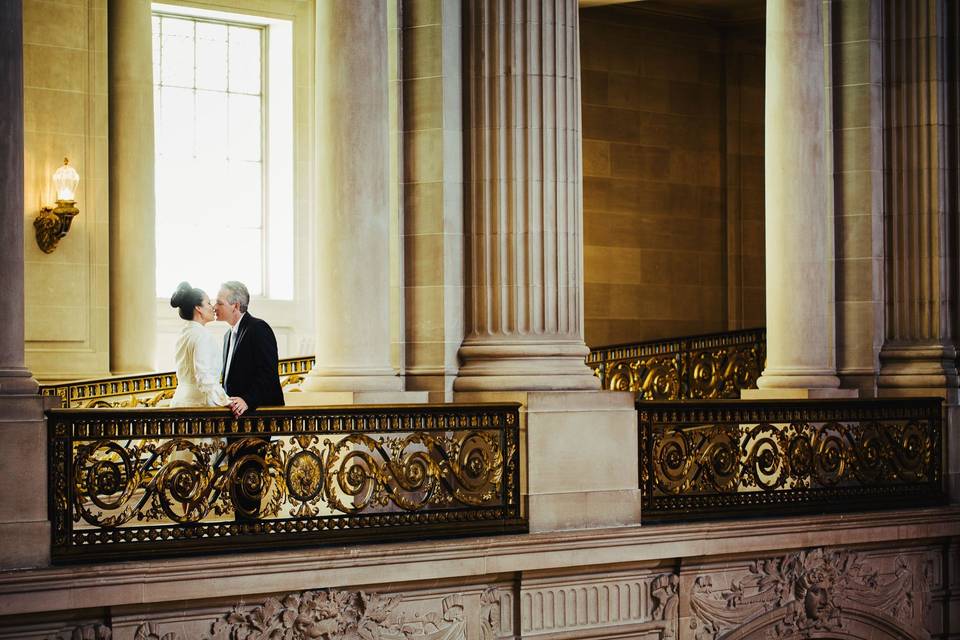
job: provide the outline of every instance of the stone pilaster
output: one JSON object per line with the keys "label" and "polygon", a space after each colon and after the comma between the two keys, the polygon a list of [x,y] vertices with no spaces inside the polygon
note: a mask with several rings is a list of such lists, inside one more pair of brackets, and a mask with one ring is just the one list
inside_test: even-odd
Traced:
{"label": "stone pilaster", "polygon": [[882,395],[940,395],[955,403],[958,397],[957,352],[956,348],[957,298],[956,244],[958,219],[957,30],[957,4],[946,0],[921,0],[912,3],[886,2],[885,66],[886,158],[886,331],[878,385]]}
{"label": "stone pilaster", "polygon": [[466,334],[460,353],[463,365],[454,384],[455,391],[597,389],[600,384],[583,362],[588,350],[583,342],[582,177],[580,146],[580,90],[578,32],[578,6],[576,0],[547,0],[535,3],[471,1],[465,7],[467,111],[466,160],[467,199],[466,248],[468,276]]}
{"label": "stone pilaster", "polygon": [[156,322],[154,119],[151,37],[151,6],[149,0],[110,0],[108,15],[109,24],[110,198],[110,368],[114,374],[150,371],[155,368]]}
{"label": "stone pilaster", "polygon": [[37,394],[37,383],[25,366],[24,337],[24,262],[23,43],[22,2],[0,2],[0,115],[0,208],[0,313],[0,419],[0,436],[5,454],[0,471],[0,570],[48,564],[50,543],[46,504],[46,447],[43,397]]}
{"label": "stone pilaster", "polygon": [[4,247],[0,260],[0,326],[4,327],[0,334],[0,395],[36,392],[37,384],[25,366],[24,349],[24,173],[23,146],[24,133],[23,112],[23,69],[22,7],[20,2],[8,2],[0,10],[0,27],[3,36],[0,49],[0,112],[4,114],[0,121],[0,246]]}
{"label": "stone pilaster", "polygon": [[317,131],[317,218],[313,243],[316,259],[316,366],[303,384],[305,392],[400,391],[403,382],[391,365],[388,159],[389,155],[387,36],[387,4],[385,0],[355,0],[348,2],[319,2],[316,7]]}
{"label": "stone pilaster", "polygon": [[824,46],[821,3],[804,0],[770,0],[766,12],[765,147],[765,224],[767,347],[767,366],[758,382],[761,391],[743,395],[764,396],[814,396],[855,394],[838,391],[835,350],[833,255],[825,166],[825,113]]}

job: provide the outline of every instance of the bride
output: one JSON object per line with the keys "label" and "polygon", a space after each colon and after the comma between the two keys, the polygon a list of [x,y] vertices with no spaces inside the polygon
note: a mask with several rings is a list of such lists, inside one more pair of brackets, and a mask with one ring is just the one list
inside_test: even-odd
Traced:
{"label": "bride", "polygon": [[192,286],[187,282],[182,282],[172,296],[170,302],[171,307],[178,308],[180,317],[187,321],[176,343],[176,353],[178,386],[171,401],[170,407],[225,406],[231,401],[220,384],[221,353],[216,341],[203,326],[215,319],[214,308],[205,292]]}

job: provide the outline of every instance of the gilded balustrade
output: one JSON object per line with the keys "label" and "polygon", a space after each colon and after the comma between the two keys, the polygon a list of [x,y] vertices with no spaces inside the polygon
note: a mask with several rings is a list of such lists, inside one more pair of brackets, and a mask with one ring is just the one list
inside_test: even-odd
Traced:
{"label": "gilded balustrade", "polygon": [[598,348],[591,351],[586,361],[601,381],[602,389],[634,392],[640,400],[672,400],[738,398],[742,388],[756,388],[756,381],[762,372],[766,357],[765,329],[751,329],[746,330]]}
{"label": "gilded balustrade", "polygon": [[56,561],[132,558],[229,549],[257,550],[303,544],[397,540],[430,536],[526,531],[519,500],[519,404],[495,405],[427,405],[312,408],[268,408],[235,419],[225,409],[54,409],[48,412],[49,483],[51,492],[52,556]]}
{"label": "gilded balustrade", "polygon": [[[175,371],[109,377],[100,379],[76,381],[58,384],[40,385],[41,394],[61,397],[61,406],[72,408],[115,408],[164,407],[173,396],[177,386],[177,379]],[[278,366],[281,384],[285,392],[297,392],[305,376],[313,367],[315,360],[313,356],[280,359]]]}
{"label": "gilded balustrade", "polygon": [[785,513],[903,507],[943,502],[941,400],[935,399],[846,400],[637,402],[643,521],[699,519],[735,515],[781,515]]}

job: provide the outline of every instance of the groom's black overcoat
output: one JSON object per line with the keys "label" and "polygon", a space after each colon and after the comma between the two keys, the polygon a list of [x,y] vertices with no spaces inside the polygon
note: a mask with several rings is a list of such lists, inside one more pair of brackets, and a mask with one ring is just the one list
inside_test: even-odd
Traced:
{"label": "groom's black overcoat", "polygon": [[[252,411],[261,406],[284,406],[284,401],[278,371],[278,350],[275,336],[270,326],[264,321],[245,312],[239,323],[235,347],[229,370],[224,372],[224,389],[229,396],[240,396]],[[223,355],[225,368],[229,348],[230,330],[224,336]]]}

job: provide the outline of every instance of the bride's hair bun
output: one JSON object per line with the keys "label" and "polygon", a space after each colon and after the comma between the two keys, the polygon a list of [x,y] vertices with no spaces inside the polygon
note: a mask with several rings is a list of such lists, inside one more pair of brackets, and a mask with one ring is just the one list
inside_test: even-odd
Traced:
{"label": "bride's hair bun", "polygon": [[189,296],[193,288],[191,286],[188,281],[183,281],[178,286],[176,290],[171,297],[170,302],[171,307],[180,307],[185,297]]}
{"label": "bride's hair bun", "polygon": [[185,281],[180,283],[170,299],[170,303],[171,307],[178,308],[180,317],[186,320],[191,320],[193,317],[193,310],[202,303],[205,294],[202,290],[193,287]]}

